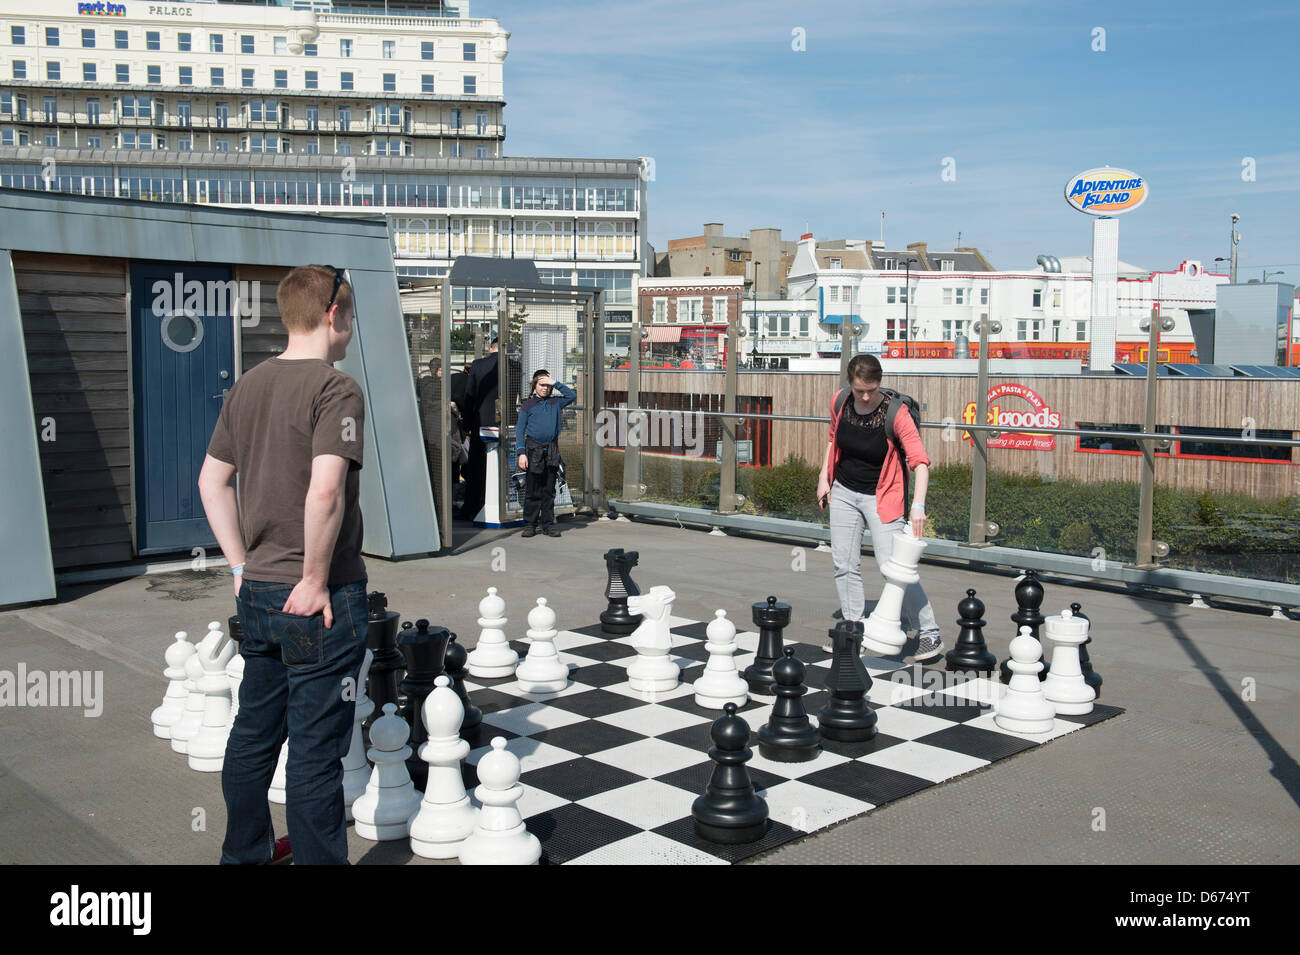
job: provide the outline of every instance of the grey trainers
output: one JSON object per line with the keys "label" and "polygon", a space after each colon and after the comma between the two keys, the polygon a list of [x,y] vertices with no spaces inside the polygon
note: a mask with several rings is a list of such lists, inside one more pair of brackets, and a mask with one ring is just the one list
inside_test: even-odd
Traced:
{"label": "grey trainers", "polygon": [[917,662],[924,662],[938,657],[945,649],[941,638],[937,636],[922,636],[913,659]]}

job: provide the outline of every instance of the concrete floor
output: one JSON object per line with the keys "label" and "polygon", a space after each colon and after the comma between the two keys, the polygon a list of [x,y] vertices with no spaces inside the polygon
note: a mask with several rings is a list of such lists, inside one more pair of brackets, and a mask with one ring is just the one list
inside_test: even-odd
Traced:
{"label": "concrete floor", "polygon": [[[1300,623],[1237,609],[1194,610],[1182,603],[1049,580],[1044,612],[1055,613],[1076,599],[1092,619],[1094,664],[1104,678],[1103,700],[1126,708],[1126,714],[912,796],[764,855],[757,863],[1300,863],[1300,770],[1293,755],[1300,744]],[[89,670],[103,672],[103,713],[92,719],[70,708],[6,708],[0,730],[0,863],[215,863],[226,823],[218,775],[197,773],[150,732],[149,715],[165,691],[163,653],[175,630],[199,631],[234,612],[230,575],[223,568],[62,587],[58,602],[0,612],[0,670]],[[564,537],[521,540],[516,532],[475,531],[455,555],[404,562],[368,561],[370,590],[383,590],[404,619],[426,617],[457,632],[467,647],[477,642],[477,602],[492,585],[507,598],[511,637],[522,636],[524,612],[537,596],[548,596],[563,628],[593,623],[604,606],[604,551],[617,545],[641,552],[636,582],[674,587],[677,615],[706,620],[718,607],[747,622],[749,604],[773,593],[796,608],[787,638],[821,646],[836,608],[829,555],[789,542],[709,535],[669,525],[600,522],[563,524]],[[1014,608],[1012,577],[926,564],[921,577],[952,646],[957,603],[969,586],[987,603],[989,648],[1005,658]],[[353,863],[412,862],[404,843],[379,845],[350,836]],[[283,833],[283,808],[275,806],[277,831]]]}

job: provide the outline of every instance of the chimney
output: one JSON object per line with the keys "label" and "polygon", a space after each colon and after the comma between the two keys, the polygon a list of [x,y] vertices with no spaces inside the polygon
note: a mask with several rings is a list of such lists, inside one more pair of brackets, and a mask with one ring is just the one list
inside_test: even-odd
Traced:
{"label": "chimney", "polygon": [[723,234],[723,223],[704,223],[704,235],[706,239],[721,239]]}

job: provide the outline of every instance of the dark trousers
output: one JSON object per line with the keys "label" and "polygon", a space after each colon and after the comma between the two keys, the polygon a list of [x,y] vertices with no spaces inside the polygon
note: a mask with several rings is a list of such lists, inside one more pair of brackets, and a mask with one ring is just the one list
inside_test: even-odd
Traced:
{"label": "dark trousers", "polygon": [[470,443],[465,473],[466,488],[462,509],[462,515],[465,519],[472,520],[483,506],[485,497],[486,473],[487,461],[485,444],[474,429],[469,438]]}
{"label": "dark trousers", "polygon": [[526,525],[537,525],[540,519],[541,526],[551,526],[554,522],[554,499],[558,470],[556,466],[547,463],[539,470],[535,472],[531,466],[526,474],[524,508],[524,521]]}

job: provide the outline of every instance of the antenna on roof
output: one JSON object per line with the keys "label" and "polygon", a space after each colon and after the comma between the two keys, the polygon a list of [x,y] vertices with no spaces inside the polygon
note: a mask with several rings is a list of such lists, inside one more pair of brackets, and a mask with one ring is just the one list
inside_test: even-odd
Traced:
{"label": "antenna on roof", "polygon": [[957,238],[956,242],[955,249],[961,248],[961,238],[962,234],[960,230],[957,234]]}

